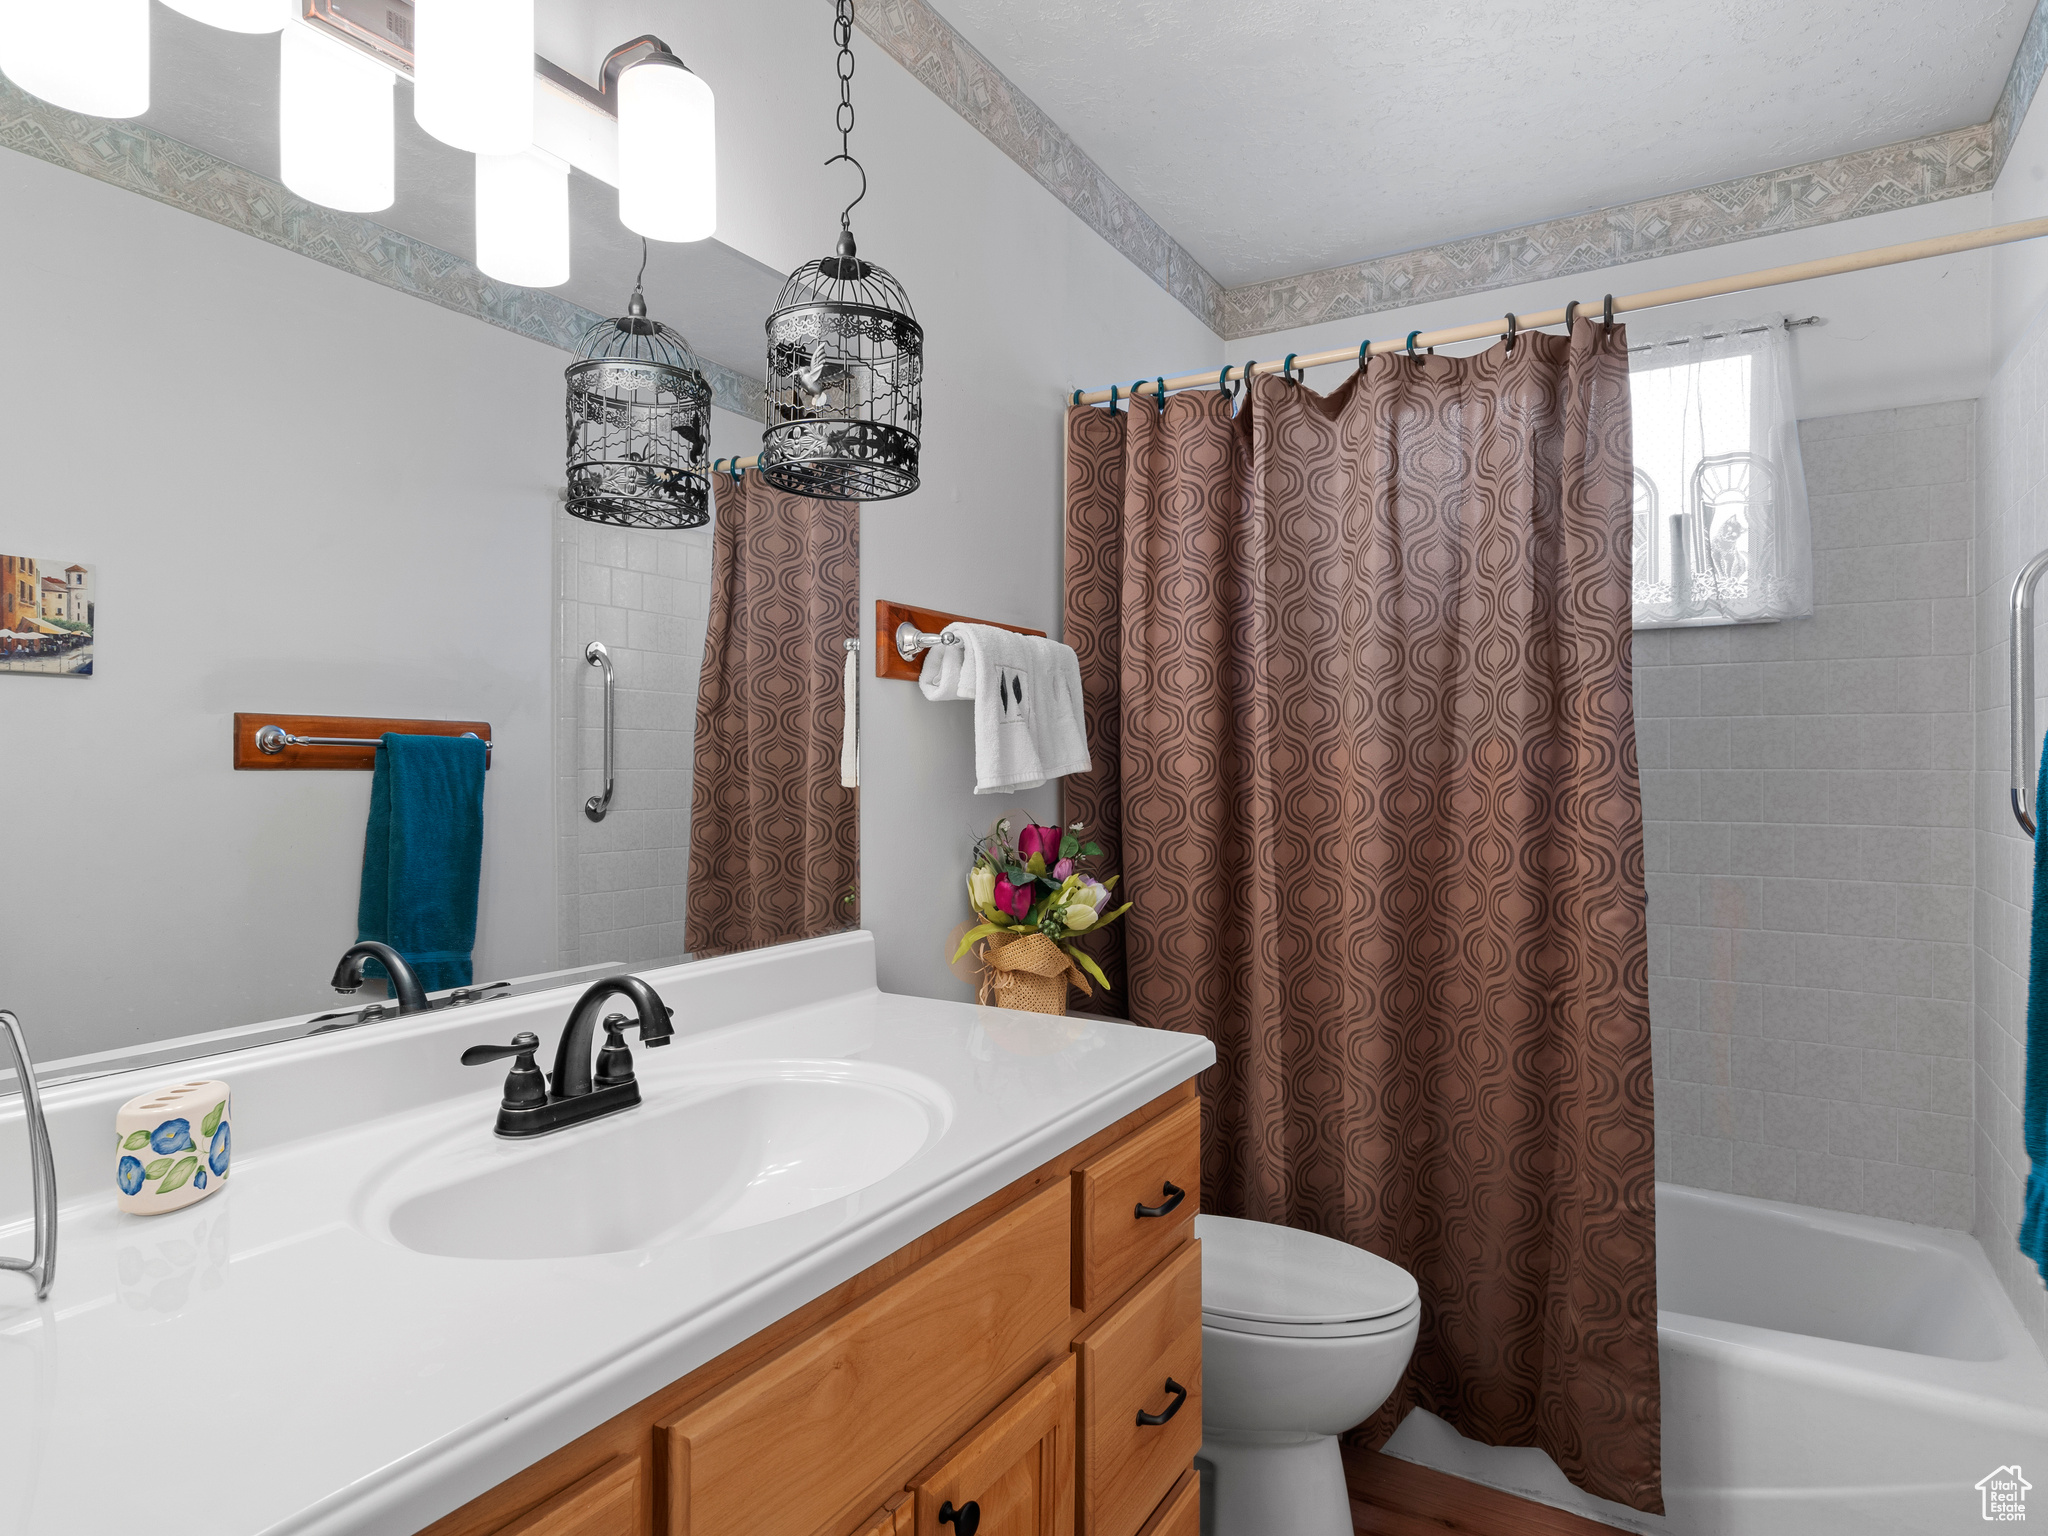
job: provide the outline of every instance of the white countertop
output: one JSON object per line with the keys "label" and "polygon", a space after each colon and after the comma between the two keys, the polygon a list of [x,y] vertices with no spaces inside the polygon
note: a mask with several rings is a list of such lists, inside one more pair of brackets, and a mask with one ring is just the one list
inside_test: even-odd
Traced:
{"label": "white countertop", "polygon": [[[0,1274],[0,1530],[12,1536],[175,1536],[416,1531],[1211,1064],[1207,1040],[1113,1023],[1049,1018],[876,992],[868,937],[856,933],[648,974],[677,1015],[674,1045],[633,1054],[648,1108],[732,1063],[807,1060],[916,1074],[934,1108],[930,1138],[900,1169],[858,1193],[763,1225],[591,1257],[483,1261],[432,1256],[398,1245],[383,1227],[374,1186],[424,1147],[489,1142],[504,1063],[469,1071],[455,1063],[463,1046],[536,1030],[547,1066],[576,988],[57,1088],[47,1096],[63,1196],[55,1287],[39,1305],[20,1276]],[[235,1164],[222,1192],[180,1212],[145,1219],[116,1211],[111,1186],[112,1109],[144,1087],[199,1076],[226,1078],[235,1091]],[[0,1104],[0,1252],[27,1252],[26,1171],[18,1100]],[[603,1122],[559,1137],[602,1135]]]}

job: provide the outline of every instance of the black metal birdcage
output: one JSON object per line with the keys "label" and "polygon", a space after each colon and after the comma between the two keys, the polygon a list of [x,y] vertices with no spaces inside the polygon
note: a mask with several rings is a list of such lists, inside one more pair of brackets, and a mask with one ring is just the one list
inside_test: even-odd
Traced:
{"label": "black metal birdcage", "polygon": [[648,529],[683,529],[709,522],[708,446],[712,390],[686,340],[676,331],[648,318],[644,297],[636,285],[626,316],[601,322],[587,331],[567,372],[567,512],[584,520]]}

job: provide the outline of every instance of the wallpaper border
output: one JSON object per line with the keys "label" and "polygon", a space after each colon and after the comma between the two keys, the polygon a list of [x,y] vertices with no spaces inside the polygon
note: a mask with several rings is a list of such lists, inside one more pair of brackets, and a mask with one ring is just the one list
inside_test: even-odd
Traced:
{"label": "wallpaper border", "polygon": [[[556,294],[499,283],[469,261],[364,218],[314,205],[267,178],[137,124],[77,115],[49,105],[0,76],[0,146],[152,199],[381,285],[571,353],[589,327],[604,318]],[[727,365],[699,357],[717,406],[758,422],[764,415],[763,384]]]}

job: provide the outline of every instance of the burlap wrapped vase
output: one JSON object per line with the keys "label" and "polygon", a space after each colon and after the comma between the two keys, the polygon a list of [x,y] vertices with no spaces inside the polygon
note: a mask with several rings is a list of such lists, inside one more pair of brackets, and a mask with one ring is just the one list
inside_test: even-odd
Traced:
{"label": "burlap wrapped vase", "polygon": [[978,997],[983,1004],[1044,1014],[1064,1015],[1070,981],[1087,997],[1092,990],[1084,973],[1058,945],[1041,933],[993,933],[982,941],[983,976]]}

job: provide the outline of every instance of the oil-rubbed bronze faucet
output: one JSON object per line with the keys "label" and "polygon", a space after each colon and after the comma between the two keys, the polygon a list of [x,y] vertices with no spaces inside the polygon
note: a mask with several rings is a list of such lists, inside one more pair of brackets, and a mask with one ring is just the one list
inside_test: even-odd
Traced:
{"label": "oil-rubbed bronze faucet", "polygon": [[[519,1032],[508,1046],[472,1046],[461,1055],[463,1065],[477,1065],[511,1056],[515,1062],[507,1077],[496,1122],[497,1135],[516,1138],[539,1135],[633,1107],[642,1101],[623,1031],[638,1026],[642,1042],[651,1047],[667,1045],[673,1037],[672,1014],[649,983],[634,975],[604,978],[587,989],[574,1007],[559,1043],[552,1080],[544,1079],[534,1060],[540,1041],[532,1032]],[[613,995],[623,995],[634,1005],[636,1020],[617,1013],[602,1018],[607,1038],[592,1070],[592,1044],[604,1002]]]}
{"label": "oil-rubbed bronze faucet", "polygon": [[431,1011],[432,1006],[409,964],[391,946],[375,941],[360,941],[345,951],[337,967],[331,984],[337,992],[355,992],[362,984],[362,967],[365,960],[374,959],[383,965],[391,981],[401,1016]]}

